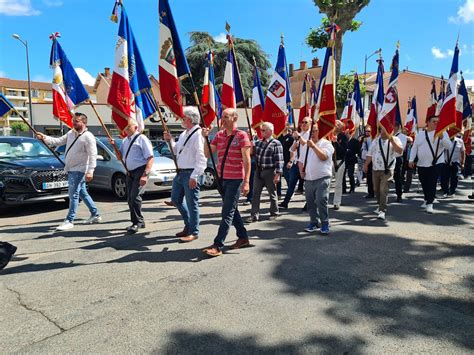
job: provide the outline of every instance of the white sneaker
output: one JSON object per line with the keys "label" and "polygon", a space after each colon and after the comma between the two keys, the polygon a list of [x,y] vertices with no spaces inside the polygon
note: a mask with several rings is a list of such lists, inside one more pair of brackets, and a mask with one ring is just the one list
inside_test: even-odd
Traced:
{"label": "white sneaker", "polygon": [[377,217],[378,218],[376,219],[385,220],[385,212],[381,211],[380,211]]}
{"label": "white sneaker", "polygon": [[427,204],[425,200],[422,205],[421,204],[420,208],[426,208],[427,206]]}
{"label": "white sneaker", "polygon": [[379,214],[380,212],[379,208],[378,208],[375,210],[374,211],[375,214]]}
{"label": "white sneaker", "polygon": [[64,221],[64,222],[57,227],[56,226],[56,230],[61,231],[63,231],[71,229],[74,227],[73,223],[67,220]]}
{"label": "white sneaker", "polygon": [[432,214],[434,213],[433,204],[427,204],[426,211],[428,213]]}
{"label": "white sneaker", "polygon": [[442,196],[443,200],[444,199],[448,197],[448,194],[444,193]]}
{"label": "white sneaker", "polygon": [[434,199],[433,202],[434,203],[440,203],[438,199]]}
{"label": "white sneaker", "polygon": [[101,222],[102,220],[101,216],[97,215],[98,216],[91,216],[87,221],[86,219],[85,224],[96,224]]}

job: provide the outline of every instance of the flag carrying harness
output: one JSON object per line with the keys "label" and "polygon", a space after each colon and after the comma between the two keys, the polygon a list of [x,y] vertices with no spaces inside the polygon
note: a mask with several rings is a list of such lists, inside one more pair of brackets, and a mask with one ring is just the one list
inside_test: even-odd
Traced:
{"label": "flag carrying harness", "polygon": [[437,161],[441,156],[443,154],[442,152],[439,156],[438,153],[440,140],[441,139],[437,138],[436,151],[434,151],[428,135],[428,133],[425,129],[425,137],[427,142],[433,158],[432,165],[433,166],[435,166]]}
{"label": "flag carrying harness", "polygon": [[384,165],[384,174],[387,175],[389,174],[389,170],[393,164],[395,160],[392,160],[389,165],[388,163],[390,150],[390,140],[387,140],[387,152],[386,156],[385,156],[381,138],[379,138],[379,147],[382,157]]}

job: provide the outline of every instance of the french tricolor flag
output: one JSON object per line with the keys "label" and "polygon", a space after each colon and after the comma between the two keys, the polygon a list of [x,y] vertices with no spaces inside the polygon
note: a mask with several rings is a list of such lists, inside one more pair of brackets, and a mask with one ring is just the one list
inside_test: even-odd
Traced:
{"label": "french tricolor flag", "polygon": [[435,136],[438,137],[442,136],[445,131],[452,127],[456,127],[456,100],[458,91],[457,84],[458,63],[459,55],[459,51],[458,44],[456,43],[453,60],[450,72],[450,76],[447,83],[445,95],[441,109],[439,115],[439,120],[435,132]]}
{"label": "french tricolor flag", "polygon": [[353,134],[355,130],[359,125],[364,115],[361,96],[360,89],[359,79],[357,73],[356,73],[354,77],[354,90],[350,98],[349,109],[348,107],[347,124],[346,129],[349,129],[350,133]]}
{"label": "french tricolor flag", "polygon": [[206,64],[203,85],[201,103],[202,107],[203,117],[206,127],[210,127],[215,118],[219,119],[222,110],[219,96],[215,87],[215,82],[213,64],[213,53],[209,51]]}
{"label": "french tricolor flag", "polygon": [[426,121],[432,117],[436,115],[437,103],[436,83],[434,79],[432,81],[432,88],[430,92],[430,94],[426,116]]}
{"label": "french tricolor flag", "polygon": [[152,96],[151,89],[151,84],[142,59],[124,8],[120,1],[114,6],[114,12],[118,11],[118,5],[122,6],[117,43],[115,49],[115,65],[108,97],[107,102],[112,110],[112,118],[120,130],[123,136],[123,130],[128,124],[129,119],[135,119],[138,124],[138,131],[142,132],[144,128],[144,121],[156,113],[156,104]]}
{"label": "french tricolor flag", "polygon": [[190,71],[176,28],[169,4],[168,0],[159,0],[159,9],[158,7],[160,21],[159,34],[159,70],[160,92],[163,102],[179,117],[183,117],[183,106],[179,79],[190,76]]}
{"label": "french tricolor flag", "polygon": [[383,127],[389,136],[393,135],[396,119],[397,113],[398,91],[397,87],[398,87],[399,59],[399,54],[398,45],[394,56],[392,60],[391,69],[391,74],[388,87],[384,97],[384,100],[382,108],[378,115],[378,119],[379,125]]}
{"label": "french tricolor flag", "polygon": [[300,101],[300,108],[298,120],[298,128],[304,118],[305,117],[310,116],[310,102],[308,102],[307,87],[307,82],[309,82],[309,77],[306,73],[304,79],[303,83],[301,96]]}
{"label": "french tricolor flag", "polygon": [[445,99],[446,82],[443,76],[441,76],[440,91],[437,99],[435,111],[435,116],[439,116],[441,109],[443,105],[444,97]]}
{"label": "french tricolor flag", "polygon": [[378,59],[378,67],[375,87],[372,100],[368,119],[367,123],[371,128],[371,138],[374,140],[378,133],[377,117],[382,108],[384,99],[384,90],[383,79],[384,69],[382,57]]}
{"label": "french tricolor flag", "polygon": [[52,90],[53,100],[53,115],[58,119],[64,123],[70,128],[72,128],[72,123],[73,109],[81,103],[89,99],[89,95],[87,91],[84,87],[77,74],[58,41],[60,35],[57,31],[49,37],[53,41],[50,58],[50,65],[53,70]]}
{"label": "french tricolor flag", "polygon": [[243,102],[244,98],[243,99],[242,87],[238,73],[237,67],[237,63],[235,57],[233,47],[233,40],[229,33],[227,36],[229,49],[227,55],[224,76],[222,89],[221,94],[221,100],[223,108],[236,108],[239,103]]}
{"label": "french tricolor flag", "polygon": [[267,93],[263,115],[263,121],[270,122],[274,125],[274,135],[278,138],[285,129],[289,114],[287,96],[288,98],[287,89],[288,91],[287,83],[286,60],[284,44],[283,43],[283,39],[279,47],[277,62]]}
{"label": "french tricolor flag", "polygon": [[264,99],[263,92],[260,80],[259,72],[257,67],[255,64],[254,78],[253,82],[252,97],[252,127],[256,132],[259,138],[261,138],[260,126],[262,122],[262,118],[264,109]]}
{"label": "french tricolor flag", "polygon": [[405,128],[407,131],[408,135],[410,135],[416,132],[418,124],[417,121],[416,97],[413,97],[408,103],[409,108],[408,109],[407,117],[405,123]]}

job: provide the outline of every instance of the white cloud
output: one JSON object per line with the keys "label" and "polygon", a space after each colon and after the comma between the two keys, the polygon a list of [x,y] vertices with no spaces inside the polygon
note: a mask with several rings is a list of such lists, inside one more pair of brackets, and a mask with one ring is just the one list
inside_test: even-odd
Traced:
{"label": "white cloud", "polygon": [[0,77],[6,77],[7,75],[5,74],[7,73],[1,70],[0,71]]}
{"label": "white cloud", "polygon": [[225,33],[221,33],[218,35],[213,37],[213,38],[216,42],[223,43],[227,43],[226,33],[225,35]]}
{"label": "white cloud", "polygon": [[466,2],[458,9],[456,17],[452,16],[448,17],[449,22],[457,24],[461,24],[462,23],[466,24],[472,22],[474,22],[474,0],[466,0]]}
{"label": "white cloud", "polygon": [[454,50],[448,49],[447,51],[447,55],[452,57],[453,55],[454,57]]}
{"label": "white cloud", "polygon": [[440,59],[444,58],[448,55],[444,53],[440,50],[440,49],[436,47],[432,47],[431,50],[432,53],[435,58]]}
{"label": "white cloud", "polygon": [[0,13],[9,16],[36,16],[42,13],[39,11],[34,9],[31,3],[31,0],[0,0]]}
{"label": "white cloud", "polygon": [[86,85],[93,86],[95,82],[95,77],[94,77],[84,69],[82,68],[74,68],[82,83]]}
{"label": "white cloud", "polygon": [[63,1],[59,0],[43,0],[43,2],[46,6],[51,7],[59,7],[63,5]]}

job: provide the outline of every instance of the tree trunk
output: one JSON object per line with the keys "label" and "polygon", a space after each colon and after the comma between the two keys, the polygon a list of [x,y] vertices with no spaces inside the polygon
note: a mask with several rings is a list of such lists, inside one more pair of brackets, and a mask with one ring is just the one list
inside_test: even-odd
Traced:
{"label": "tree trunk", "polygon": [[335,50],[334,56],[335,54],[336,68],[336,83],[338,82],[340,74],[341,63],[343,48],[343,38],[345,31],[341,30],[337,33],[336,37]]}

